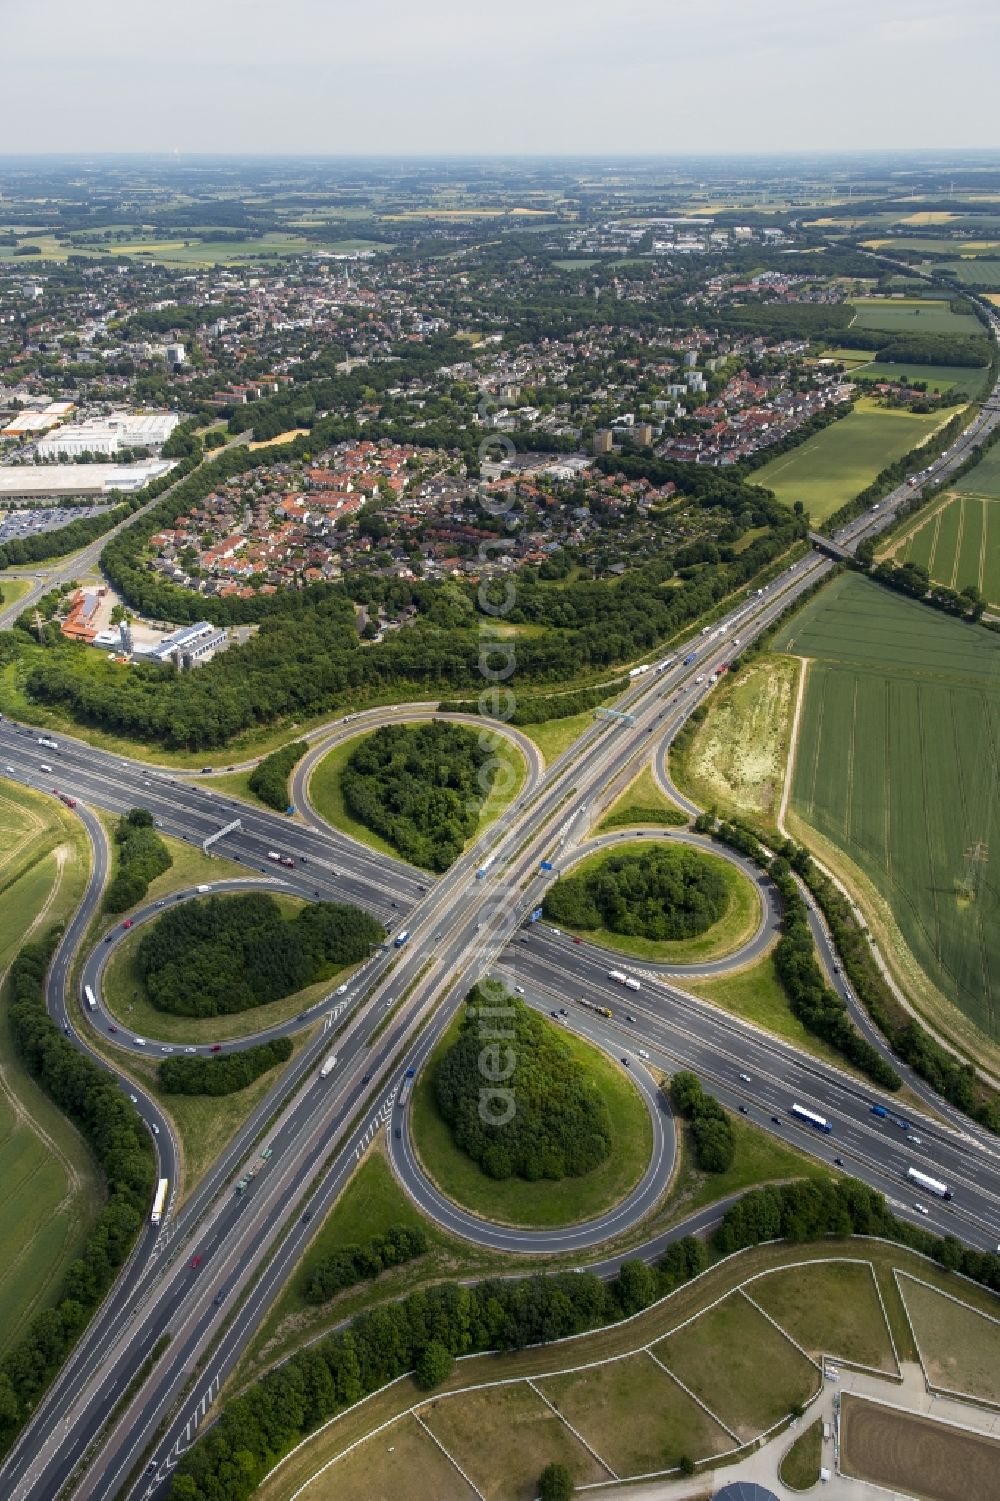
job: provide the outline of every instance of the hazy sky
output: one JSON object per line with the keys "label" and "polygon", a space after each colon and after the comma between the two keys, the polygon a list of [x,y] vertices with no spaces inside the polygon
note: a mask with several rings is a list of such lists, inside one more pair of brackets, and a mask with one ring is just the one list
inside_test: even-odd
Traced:
{"label": "hazy sky", "polygon": [[680,152],[983,146],[1000,145],[995,103],[1000,7],[981,0],[688,0],[451,0],[160,0],[0,0],[0,155],[37,151],[321,152],[332,153]]}

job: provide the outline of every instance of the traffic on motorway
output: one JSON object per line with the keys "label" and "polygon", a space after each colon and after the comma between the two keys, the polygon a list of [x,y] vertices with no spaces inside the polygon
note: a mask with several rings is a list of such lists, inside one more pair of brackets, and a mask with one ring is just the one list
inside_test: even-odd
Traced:
{"label": "traffic on motorway", "polygon": [[[156,1494],[277,1295],[313,1229],[375,1133],[385,1132],[403,1182],[429,1213],[485,1244],[497,1233],[512,1250],[532,1250],[531,1234],[460,1221],[418,1170],[405,1127],[409,1069],[418,1070],[474,980],[493,971],[514,977],[530,1001],[626,1062],[640,1082],[658,1132],[650,1171],[619,1213],[615,1230],[636,1226],[659,1194],[673,1158],[672,1128],[657,1089],[659,1072],[693,1066],[722,1100],[821,1159],[882,1188],[898,1210],[985,1246],[1000,1240],[1000,1164],[989,1141],[966,1121],[962,1133],[911,1112],[905,1129],[872,1109],[890,1107],[848,1075],[684,994],[667,976],[645,968],[623,1004],[624,983],[609,977],[607,955],[525,922],[538,903],[553,866],[585,831],[588,820],[569,818],[648,749],[650,734],[665,740],[708,693],[735,640],[750,641],[835,566],[816,552],[734,607],[711,641],[698,636],[670,667],[635,676],[618,703],[622,719],[596,721],[544,776],[537,774],[472,849],[436,881],[310,821],[285,819],[214,792],[210,785],[109,755],[70,738],[0,723],[0,758],[10,775],[73,799],[96,851],[91,883],[53,963],[47,992],[52,1016],[86,1047],[89,1019],[108,1018],[100,1003],[100,977],[112,944],[86,956],[80,997],[66,995],[70,966],[96,907],[107,872],[106,844],[90,804],[114,811],[146,805],[164,831],[198,844],[239,820],[212,848],[299,895],[358,902],[378,914],[403,942],[386,947],[346,996],[327,996],[318,1011],[330,1024],[316,1035],[182,1208],[175,1205],[178,1157],[169,1122],[127,1076],[127,1051],[151,1045],[107,1032],[122,1054],[121,1080],[150,1126],[160,1161],[158,1203],[132,1260],[2,1468],[10,1496],[55,1498],[86,1452],[83,1497]],[[912,489],[903,486],[872,516],[857,519],[839,540],[852,545],[881,526]],[[563,1244],[577,1252],[606,1240],[609,1227],[594,1224]],[[312,760],[357,729],[339,726],[309,754]],[[930,483],[962,460],[955,450],[923,477]],[[172,1337],[148,1376],[142,1369],[164,1333]],[[975,432],[981,439],[998,415],[984,412]],[[308,776],[294,801],[308,809]],[[49,1420],[58,1403],[59,1434]]]}

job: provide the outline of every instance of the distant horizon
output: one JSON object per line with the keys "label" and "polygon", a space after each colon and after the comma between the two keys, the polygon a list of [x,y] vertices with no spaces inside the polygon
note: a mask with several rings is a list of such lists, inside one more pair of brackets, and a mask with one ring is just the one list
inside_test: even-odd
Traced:
{"label": "distant horizon", "polygon": [[279,13],[257,0],[175,0],[170,13],[117,0],[36,0],[4,17],[4,43],[10,65],[0,100],[0,141],[17,146],[16,155],[78,154],[116,153],[125,140],[136,153],[353,157],[404,154],[486,156],[554,155],[647,155],[651,146],[683,157],[728,154],[738,142],[741,154],[822,153],[865,150],[877,138],[883,151],[995,150],[955,144],[996,137],[994,62],[1000,50],[1000,13],[980,0],[878,0],[843,0],[835,13],[791,0],[705,0],[697,7],[620,0],[612,15],[603,0],[508,0],[502,11],[443,0],[408,8],[397,0],[369,0],[364,9],[340,0],[286,0]]}

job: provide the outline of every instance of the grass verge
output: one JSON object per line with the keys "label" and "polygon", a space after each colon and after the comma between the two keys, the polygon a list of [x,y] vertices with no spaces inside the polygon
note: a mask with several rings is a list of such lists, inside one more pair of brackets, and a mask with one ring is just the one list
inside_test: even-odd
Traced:
{"label": "grass verge", "polygon": [[819,1481],[822,1453],[822,1419],[817,1419],[798,1436],[782,1458],[778,1472],[780,1480],[792,1490],[807,1490]]}

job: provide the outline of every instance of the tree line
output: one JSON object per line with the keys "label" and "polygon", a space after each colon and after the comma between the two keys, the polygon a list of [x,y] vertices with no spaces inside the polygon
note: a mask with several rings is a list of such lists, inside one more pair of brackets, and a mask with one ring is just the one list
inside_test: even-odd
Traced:
{"label": "tree line", "polygon": [[[172,1481],[171,1501],[248,1501],[269,1470],[299,1441],[337,1413],[412,1369],[426,1387],[448,1375],[453,1357],[485,1350],[515,1350],[576,1334],[632,1316],[703,1271],[711,1258],[704,1242],[687,1235],[671,1245],[655,1265],[629,1259],[606,1284],[589,1272],[538,1275],[522,1279],[491,1279],[475,1285],[443,1284],[413,1293],[401,1301],[357,1316],[348,1327],[298,1352],[225,1407],[219,1419],[183,1457]],[[891,1240],[920,1252],[994,1290],[1000,1290],[1000,1256],[965,1247],[953,1237],[937,1237],[894,1218],[880,1193],[856,1180],[795,1182],[751,1191],[727,1211],[713,1238],[714,1251],[723,1255],[766,1240],[811,1241],[824,1236],[869,1235]]]}
{"label": "tree line", "polygon": [[34,1317],[28,1331],[0,1361],[0,1452],[7,1451],[123,1265],[144,1222],[153,1190],[154,1162],[151,1144],[139,1118],[107,1070],[75,1047],[48,1015],[45,994],[46,974],[60,933],[56,928],[39,941],[23,947],[11,967],[9,1017],[16,1051],[32,1078],[79,1130],[97,1160],[105,1180],[107,1199],[76,1259],[68,1266],[51,1307]]}
{"label": "tree line", "polygon": [[[606,1160],[615,1143],[610,1114],[601,1094],[583,1064],[576,1060],[557,1030],[496,983],[484,982],[470,990],[457,1038],[437,1063],[432,1079],[437,1110],[450,1128],[454,1143],[492,1179],[518,1177],[531,1181],[581,1176]],[[493,1072],[517,1104],[509,1119],[499,1100],[482,1112],[484,1076],[481,1057],[485,1047],[491,1051]],[[503,1043],[488,1043],[500,1027]],[[490,1021],[493,1007],[502,1021]]]}
{"label": "tree line", "polygon": [[293,1045],[289,1037],[279,1037],[262,1044],[209,1058],[195,1057],[178,1057],[163,1059],[158,1066],[158,1083],[166,1093],[208,1096],[221,1096],[243,1090],[277,1065],[287,1062],[292,1057]]}
{"label": "tree line", "polygon": [[880,1086],[896,1092],[902,1085],[898,1074],[875,1047],[864,1038],[851,1021],[844,1001],[826,984],[815,954],[815,947],[808,921],[808,911],[792,873],[801,862],[787,858],[784,847],[770,857],[751,828],[735,820],[718,823],[710,812],[698,817],[694,827],[737,849],[769,873],[782,899],[781,936],[774,952],[774,965],[792,1012],[812,1034],[826,1042]]}
{"label": "tree line", "polygon": [[172,858],[164,842],[156,832],[152,814],[145,808],[133,808],[119,819],[114,835],[118,867],[104,894],[103,907],[107,913],[121,913],[144,899],[151,881],[171,867]]}
{"label": "tree line", "polygon": [[346,1244],[312,1263],[303,1287],[303,1295],[310,1304],[326,1303],[339,1291],[363,1281],[372,1280],[389,1268],[406,1263],[426,1253],[430,1240],[422,1225],[393,1225],[381,1234],[372,1236],[361,1244]]}
{"label": "tree line", "polygon": [[405,1299],[356,1316],[349,1326],[297,1352],[224,1408],[220,1418],[180,1461],[171,1486],[171,1501],[248,1501],[270,1468],[303,1437],[340,1411],[412,1369],[426,1388],[445,1380],[455,1356],[489,1350],[514,1350],[580,1333],[631,1316],[703,1270],[707,1259],[704,1244],[690,1236],[671,1245],[656,1266],[626,1260],[617,1277],[606,1283],[590,1272],[560,1273],[517,1279],[491,1279],[473,1286],[445,1283],[412,1293]]}
{"label": "tree line", "polygon": [[547,919],[586,931],[602,927],[611,932],[661,941],[681,940],[702,934],[725,914],[730,902],[729,885],[717,860],[707,858],[699,851],[683,845],[655,845],[638,853],[613,854],[580,874],[560,877],[547,891],[542,905]]}
{"label": "tree line", "polygon": [[261,760],[251,773],[249,779],[249,788],[261,801],[281,812],[285,812],[290,805],[289,788],[289,778],[292,770],[308,748],[307,742],[299,740],[283,747]]}
{"label": "tree line", "polygon": [[481,744],[478,732],[449,722],[435,721],[427,724],[383,726],[361,739],[348,758],[339,779],[346,810],[363,825],[390,842],[405,860],[435,871],[446,871],[478,829],[481,806],[487,802],[497,771],[490,748]]}
{"label": "tree line", "polygon": [[168,909],[138,942],[135,963],[150,1001],[157,1009],[180,1016],[213,1016],[233,1014],[280,999],[365,958],[385,936],[382,925],[357,907],[325,902],[308,905],[288,919],[272,895],[254,892],[192,901]]}
{"label": "tree line", "polygon": [[705,1171],[715,1173],[725,1172],[732,1166],[735,1156],[735,1138],[730,1117],[720,1103],[712,1096],[705,1092],[697,1075],[691,1071],[681,1070],[672,1075],[669,1086],[670,1099],[675,1109],[689,1124],[698,1167]]}

